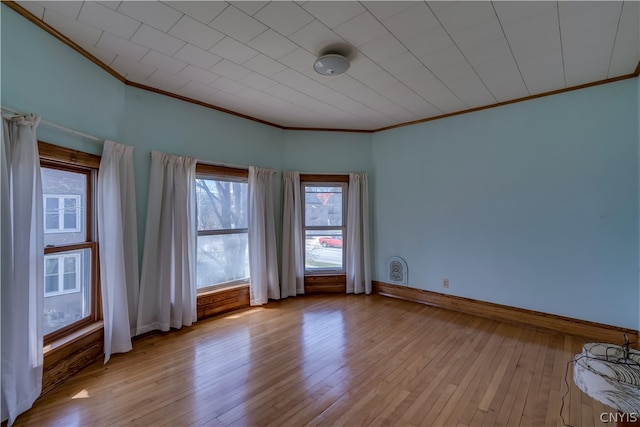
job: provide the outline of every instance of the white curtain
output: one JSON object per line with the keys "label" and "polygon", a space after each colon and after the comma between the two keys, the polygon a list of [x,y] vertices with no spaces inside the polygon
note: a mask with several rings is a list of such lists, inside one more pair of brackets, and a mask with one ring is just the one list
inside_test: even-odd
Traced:
{"label": "white curtain", "polygon": [[278,276],[275,231],[272,192],[272,178],[274,171],[269,169],[259,168],[251,166],[249,170],[249,256],[250,278],[250,305],[257,305],[267,304],[269,298],[274,299],[280,299],[279,280]]}
{"label": "white curtain", "polygon": [[110,358],[111,354],[126,352],[132,349],[131,337],[135,332],[139,286],[138,277],[138,260],[134,170],[133,161],[133,147],[128,146],[105,140],[99,171],[97,193],[98,229],[100,256],[100,266],[102,301],[104,324],[104,342],[105,364]]}
{"label": "white curtain", "polygon": [[22,116],[3,115],[3,129],[1,141],[1,254],[2,264],[1,280],[1,401],[2,421],[8,420],[8,425],[12,424],[18,415],[29,409],[41,393],[42,385],[43,346],[44,253],[43,198],[36,130],[40,118],[34,115]]}
{"label": "white curtain", "polygon": [[346,247],[348,251],[346,255],[346,293],[371,293],[370,256],[369,231],[368,188],[368,181],[366,173],[350,173],[349,178]]}
{"label": "white curtain", "polygon": [[304,294],[304,284],[303,245],[305,241],[303,234],[301,209],[302,205],[300,183],[300,176],[299,172],[289,171],[283,172],[283,221],[282,266],[281,297],[295,296],[298,294]]}
{"label": "white curtain", "polygon": [[177,328],[190,325],[197,320],[196,295],[195,247],[196,243],[195,173],[196,159],[188,157],[180,157],[153,151],[151,155],[151,166],[144,250],[140,288],[137,323],[137,335],[154,330],[168,331],[170,327]]}

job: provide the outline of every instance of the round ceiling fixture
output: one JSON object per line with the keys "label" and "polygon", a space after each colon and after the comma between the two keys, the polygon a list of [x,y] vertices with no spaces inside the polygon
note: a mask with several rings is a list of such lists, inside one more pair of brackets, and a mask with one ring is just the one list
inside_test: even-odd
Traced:
{"label": "round ceiling fixture", "polygon": [[319,57],[314,63],[314,70],[318,73],[322,75],[328,76],[332,76],[341,74],[347,71],[350,65],[349,60],[345,56],[338,54],[327,54]]}

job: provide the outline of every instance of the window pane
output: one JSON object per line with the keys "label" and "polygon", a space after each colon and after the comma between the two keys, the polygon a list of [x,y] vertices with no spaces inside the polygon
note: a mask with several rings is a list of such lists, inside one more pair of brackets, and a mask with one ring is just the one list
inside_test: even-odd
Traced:
{"label": "window pane", "polygon": [[59,212],[58,205],[59,199],[56,197],[45,197],[45,230],[57,230],[59,227]]}
{"label": "window pane", "polygon": [[201,288],[223,283],[245,279],[249,279],[248,238],[247,233],[240,233],[236,234],[229,234],[206,236],[198,236],[197,241],[197,287]]}
{"label": "window pane", "polygon": [[59,245],[86,242],[86,230],[84,218],[87,194],[87,175],[82,173],[44,167],[42,167],[42,181],[45,204],[45,236],[44,241],[45,245]]}
{"label": "window pane", "polygon": [[[75,322],[90,315],[91,287],[91,248],[45,255],[45,270],[44,331],[45,335]],[[55,283],[55,287],[49,284]],[[62,282],[62,287],[58,286]]]}
{"label": "window pane", "polygon": [[343,241],[342,230],[305,230],[305,270],[343,270]]}
{"label": "window pane", "polygon": [[77,199],[73,198],[64,198],[64,230],[74,230],[78,228],[77,223],[77,218],[76,209]]}
{"label": "window pane", "polygon": [[305,226],[342,226],[342,187],[334,187],[305,185]]}
{"label": "window pane", "polygon": [[248,184],[245,182],[238,182],[208,179],[196,179],[196,187],[198,214],[198,230],[218,230],[241,229],[247,228],[247,200]]}

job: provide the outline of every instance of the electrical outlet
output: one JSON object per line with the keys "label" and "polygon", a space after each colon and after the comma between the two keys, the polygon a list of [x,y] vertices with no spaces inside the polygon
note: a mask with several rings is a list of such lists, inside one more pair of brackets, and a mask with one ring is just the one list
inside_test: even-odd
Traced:
{"label": "electrical outlet", "polygon": [[449,280],[448,278],[444,278],[443,281],[443,287],[445,288],[449,288]]}

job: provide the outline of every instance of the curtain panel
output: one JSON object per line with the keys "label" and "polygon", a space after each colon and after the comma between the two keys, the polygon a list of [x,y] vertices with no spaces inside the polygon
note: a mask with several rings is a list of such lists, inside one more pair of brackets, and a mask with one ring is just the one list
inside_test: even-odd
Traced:
{"label": "curtain panel", "polygon": [[249,191],[249,256],[250,278],[250,305],[257,305],[267,304],[269,298],[274,299],[280,299],[279,279],[278,275],[272,188],[272,178],[274,170],[250,166],[249,171],[249,179],[248,183]]}
{"label": "curtain panel", "polygon": [[34,115],[18,116],[3,114],[3,128],[1,140],[1,170],[0,174],[1,196],[1,271],[1,411],[2,421],[8,420],[8,424],[12,425],[17,416],[29,409],[41,393],[42,385],[43,349],[44,261],[43,197],[36,129],[40,118]]}
{"label": "curtain panel", "polygon": [[282,268],[281,297],[295,296],[299,294],[304,294],[304,249],[303,245],[305,241],[303,234],[301,209],[302,205],[300,181],[300,172],[287,171],[283,173],[283,215],[282,228],[283,232],[282,251]]}
{"label": "curtain panel", "polygon": [[195,252],[196,240],[195,174],[196,158],[176,156],[154,151],[151,154],[151,167],[144,250],[138,307],[137,326],[136,333],[140,334],[155,330],[168,331],[171,327],[179,329],[183,326],[188,326],[197,321],[196,298],[196,256]]}
{"label": "curtain panel", "polygon": [[133,165],[133,147],[120,144],[110,141],[105,141],[98,176],[97,200],[101,287],[104,324],[104,342],[105,364],[110,358],[111,354],[126,352],[132,349],[131,336],[135,334],[139,286],[138,275],[138,258],[134,166]]}
{"label": "curtain panel", "polygon": [[370,268],[369,212],[368,191],[368,179],[366,173],[350,173],[349,178],[346,246],[348,250],[346,257],[346,293],[363,293],[370,294],[372,290]]}

